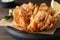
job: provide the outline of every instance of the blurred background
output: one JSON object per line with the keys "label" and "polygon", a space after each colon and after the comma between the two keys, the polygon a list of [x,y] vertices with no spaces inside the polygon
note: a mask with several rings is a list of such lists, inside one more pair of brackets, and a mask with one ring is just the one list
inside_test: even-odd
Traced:
{"label": "blurred background", "polygon": [[[2,1],[2,0],[0,0],[0,19],[2,19],[5,15],[8,15],[8,10],[16,7],[15,6],[19,5],[20,6],[21,4],[23,4],[23,3],[28,3],[28,2],[31,2],[35,4],[35,3],[39,5],[44,2],[47,3],[47,5],[50,5],[51,0],[42,0],[42,1],[41,0],[13,0],[13,1],[9,2],[9,0],[4,0]],[[5,2],[4,1],[5,1]],[[7,1],[7,2],[6,2]]]}
{"label": "blurred background", "polygon": [[[24,3],[32,2],[33,3],[37,3],[39,5],[44,2],[47,3],[48,6],[50,6],[50,4],[51,0],[14,0],[12,3],[12,4],[9,2],[2,2],[2,0],[0,0],[0,21],[3,17],[4,18],[5,15],[9,15],[8,14],[9,9],[15,8],[15,6],[20,5]],[[4,27],[0,27],[0,40],[17,40],[15,39],[9,35],[8,34],[5,30]],[[60,0],[54,0],[56,1],[60,3]],[[8,0],[3,0],[6,1]],[[10,4],[11,4],[11,5],[10,6]]]}
{"label": "blurred background", "polygon": [[[29,2],[35,3],[39,5],[44,2],[47,3],[48,6],[50,6],[50,2],[51,2],[51,0],[11,0],[11,2],[9,2],[9,0],[4,0],[2,1],[2,0],[0,0],[0,19],[3,18],[3,16],[4,16],[8,14],[8,10],[12,8],[15,8],[15,6],[23,4],[23,3],[28,3]],[[60,0],[54,0],[60,3]],[[4,2],[5,1],[5,2]],[[6,2],[7,1],[7,2]]]}

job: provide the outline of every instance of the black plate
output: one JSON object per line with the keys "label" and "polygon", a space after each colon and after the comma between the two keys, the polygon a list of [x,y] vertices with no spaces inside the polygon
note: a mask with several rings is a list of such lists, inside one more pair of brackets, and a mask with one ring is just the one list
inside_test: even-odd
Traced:
{"label": "black plate", "polygon": [[9,26],[6,26],[5,28],[7,32],[13,36],[14,37],[18,39],[24,40],[22,39],[27,40],[47,40],[56,39],[60,39],[60,29],[58,28],[53,35],[47,35],[43,34],[45,35],[41,34],[37,34],[29,33],[15,29]]}
{"label": "black plate", "polygon": [[[14,37],[20,40],[20,39],[23,40],[49,40],[60,39],[60,29],[58,28],[53,35],[49,35],[37,34],[28,33],[23,31],[20,31],[16,29],[12,28],[8,26],[5,27],[5,28],[7,32],[13,36]],[[27,0],[21,1],[23,0],[19,1],[19,3],[22,3],[20,4],[31,2],[39,5],[44,2],[49,6],[50,6],[51,0],[29,0],[25,1]],[[57,1],[60,3],[60,0],[54,0]]]}

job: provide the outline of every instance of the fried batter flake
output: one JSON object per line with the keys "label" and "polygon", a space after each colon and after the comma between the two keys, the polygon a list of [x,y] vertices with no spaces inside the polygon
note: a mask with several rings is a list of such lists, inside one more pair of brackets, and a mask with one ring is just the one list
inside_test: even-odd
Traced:
{"label": "fried batter flake", "polygon": [[57,19],[57,15],[55,11],[56,10],[54,10],[50,7],[49,7],[44,3],[42,3],[39,7],[36,3],[35,6],[33,3],[29,2],[28,4],[24,4],[20,6],[16,6],[16,7],[13,11],[13,15],[14,21],[17,22],[15,23],[19,25],[16,27],[22,28],[20,29],[32,32],[36,32],[41,31],[47,30],[45,31],[49,30],[54,27],[55,22],[56,24]]}

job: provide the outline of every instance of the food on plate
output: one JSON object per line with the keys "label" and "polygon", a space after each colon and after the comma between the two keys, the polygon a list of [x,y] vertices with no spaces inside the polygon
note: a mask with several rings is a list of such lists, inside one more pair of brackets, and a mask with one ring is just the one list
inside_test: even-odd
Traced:
{"label": "food on plate", "polygon": [[13,21],[16,23],[17,27],[21,28],[20,29],[32,32],[37,32],[50,30],[50,29],[54,28],[55,23],[56,25],[57,18],[57,14],[55,10],[51,7],[48,7],[46,3],[42,3],[39,7],[37,4],[34,4],[30,2],[28,4],[24,4],[20,6],[16,6],[15,10],[14,8],[13,11]]}

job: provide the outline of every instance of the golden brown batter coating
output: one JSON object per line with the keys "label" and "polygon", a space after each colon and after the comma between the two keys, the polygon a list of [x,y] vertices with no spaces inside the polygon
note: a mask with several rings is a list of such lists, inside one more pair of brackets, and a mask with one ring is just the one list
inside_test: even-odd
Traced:
{"label": "golden brown batter coating", "polygon": [[37,4],[33,5],[33,3],[29,2],[28,4],[24,4],[20,6],[17,6],[13,11],[13,16],[14,20],[18,26],[16,27],[22,28],[20,29],[32,32],[36,32],[41,31],[47,30],[45,31],[49,30],[54,27],[55,22],[56,24],[57,19],[57,15],[55,11],[56,10],[54,10],[50,7],[49,7],[44,3],[43,3],[39,6],[35,5]]}

